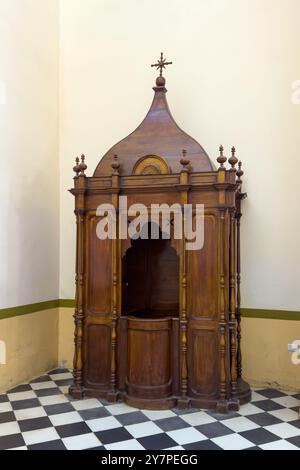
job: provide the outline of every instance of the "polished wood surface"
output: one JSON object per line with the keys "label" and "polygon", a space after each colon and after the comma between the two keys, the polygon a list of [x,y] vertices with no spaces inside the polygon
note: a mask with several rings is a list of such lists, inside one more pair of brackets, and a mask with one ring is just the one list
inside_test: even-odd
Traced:
{"label": "polished wood surface", "polygon": [[[228,163],[222,146],[217,161],[220,167],[216,169],[201,146],[178,127],[170,113],[166,100],[165,78],[160,75],[157,79],[154,98],[150,111],[138,129],[111,149],[99,163],[92,177],[85,176],[86,165],[84,156],[77,160],[74,169],[76,175],[71,193],[75,196],[75,209],[77,228],[74,380],[69,392],[76,398],[87,396],[103,397],[111,401],[121,399],[138,408],[159,409],[190,406],[216,409],[222,412],[233,409],[250,400],[250,387],[242,380],[240,308],[241,304],[240,287],[240,234],[241,202],[245,195],[242,191],[242,170],[233,147]],[[119,225],[118,195],[128,196],[128,204],[141,203],[149,209],[152,203],[204,204],[204,244],[201,250],[187,251],[187,239],[175,240],[172,234],[170,239],[147,240],[137,239],[100,240],[95,232],[100,217],[95,214],[99,203],[110,203],[115,208]]]}

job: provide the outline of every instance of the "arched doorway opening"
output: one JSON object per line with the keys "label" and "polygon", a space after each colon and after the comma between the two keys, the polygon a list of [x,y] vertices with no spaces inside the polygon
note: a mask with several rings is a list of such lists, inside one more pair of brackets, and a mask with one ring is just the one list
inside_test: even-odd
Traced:
{"label": "arched doorway opening", "polygon": [[151,239],[151,222],[142,227],[148,232],[148,239],[138,238],[131,241],[131,246],[127,250],[122,260],[122,309],[123,315],[129,315],[141,318],[150,318],[179,317],[179,257],[176,251],[171,245],[170,239],[164,238],[160,228],[158,231],[159,238],[155,239]]}

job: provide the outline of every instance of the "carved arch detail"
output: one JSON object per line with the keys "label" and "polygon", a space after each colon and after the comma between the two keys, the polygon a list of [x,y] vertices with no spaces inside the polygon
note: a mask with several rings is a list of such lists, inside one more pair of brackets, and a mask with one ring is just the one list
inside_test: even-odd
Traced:
{"label": "carved arch detail", "polygon": [[135,165],[133,170],[133,174],[137,175],[158,174],[169,174],[170,170],[169,166],[164,158],[156,155],[145,155],[138,160]]}

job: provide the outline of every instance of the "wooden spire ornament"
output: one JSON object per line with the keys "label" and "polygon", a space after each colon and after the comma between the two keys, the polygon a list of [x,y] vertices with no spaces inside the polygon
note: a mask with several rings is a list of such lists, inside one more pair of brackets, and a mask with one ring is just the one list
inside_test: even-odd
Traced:
{"label": "wooden spire ornament", "polygon": [[231,156],[228,160],[228,162],[229,162],[231,166],[230,170],[235,170],[235,165],[237,164],[238,160],[238,159],[235,155],[236,150],[234,146],[231,149]]}
{"label": "wooden spire ornament", "polygon": [[219,170],[225,170],[224,164],[227,160],[227,157],[223,155],[223,153],[224,149],[222,145],[220,145],[219,148],[220,155],[219,156],[217,159],[217,161],[220,165]]}
{"label": "wooden spire ornament", "polygon": [[81,170],[79,163],[80,162],[79,157],[76,157],[75,161],[76,163],[74,167],[73,166],[73,170],[76,174],[76,176],[77,178]]}

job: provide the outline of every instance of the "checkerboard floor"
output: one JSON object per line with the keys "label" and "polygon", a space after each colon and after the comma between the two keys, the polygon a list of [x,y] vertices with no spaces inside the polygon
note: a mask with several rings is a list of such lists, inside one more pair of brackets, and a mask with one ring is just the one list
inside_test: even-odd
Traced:
{"label": "checkerboard floor", "polygon": [[5,394],[0,395],[0,449],[60,450],[69,449],[144,450],[167,449],[206,450],[232,450],[253,449],[296,450],[300,448],[299,395],[273,389],[254,389],[251,403],[241,406],[239,412],[232,412],[225,415],[212,411],[196,409],[181,410],[177,409],[161,411],[138,410],[123,403],[110,404],[104,400],[93,399],[75,400],[67,394],[72,375],[67,369],[54,369],[47,374],[12,389]]}

